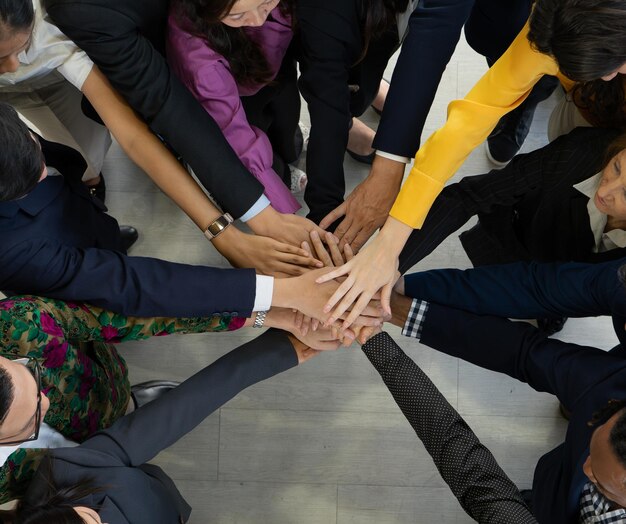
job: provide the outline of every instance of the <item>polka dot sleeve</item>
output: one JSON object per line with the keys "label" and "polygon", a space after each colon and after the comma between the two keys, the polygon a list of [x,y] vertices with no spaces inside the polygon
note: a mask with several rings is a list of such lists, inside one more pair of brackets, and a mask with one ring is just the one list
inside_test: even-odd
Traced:
{"label": "polka dot sleeve", "polygon": [[491,453],[479,440],[471,429],[425,374],[401,349],[387,333],[380,333],[369,340],[362,349],[381,376],[400,408],[433,459],[438,470],[464,509],[472,518],[481,523],[536,524],[536,520],[525,505],[517,488],[500,467]]}

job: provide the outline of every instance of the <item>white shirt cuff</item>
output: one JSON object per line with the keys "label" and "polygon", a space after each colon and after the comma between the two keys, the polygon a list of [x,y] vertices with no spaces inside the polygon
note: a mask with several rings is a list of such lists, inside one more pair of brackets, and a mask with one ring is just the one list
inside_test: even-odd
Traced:
{"label": "white shirt cuff", "polygon": [[256,275],[256,290],[255,299],[252,311],[268,311],[271,307],[273,293],[274,277],[262,275]]}
{"label": "white shirt cuff", "polygon": [[376,155],[401,163],[408,164],[412,161],[410,158],[393,154],[378,150],[377,149],[376,154]]}
{"label": "white shirt cuff", "polygon": [[245,222],[255,217],[259,213],[265,209],[270,203],[269,199],[263,194],[244,215],[240,217],[240,221]]}

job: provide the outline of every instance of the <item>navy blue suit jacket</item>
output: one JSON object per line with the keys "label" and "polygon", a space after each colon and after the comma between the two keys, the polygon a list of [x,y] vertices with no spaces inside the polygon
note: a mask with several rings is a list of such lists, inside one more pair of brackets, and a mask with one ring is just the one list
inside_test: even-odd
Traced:
{"label": "navy blue suit jacket", "polygon": [[626,258],[613,261],[593,264],[587,263],[518,263],[488,266],[466,270],[444,269],[411,274],[405,277],[405,294],[412,297],[480,314],[495,315],[510,318],[535,318],[582,317],[608,315],[612,316],[615,330],[622,346],[626,349],[626,286],[622,281],[620,268],[626,264]]}
{"label": "navy blue suit jacket", "polygon": [[91,197],[77,174],[83,161],[80,156],[64,148],[61,154],[47,156],[50,146],[43,143],[46,162],[69,176],[49,176],[24,198],[9,202],[0,202],[0,289],[14,293],[40,295],[72,301],[83,301],[126,315],[188,317],[230,313],[236,316],[250,316],[255,298],[256,277],[253,269],[221,269],[172,263],[152,258],[127,256],[122,250],[118,225],[98,200]]}
{"label": "navy blue suit jacket", "polygon": [[582,489],[587,480],[582,470],[582,466],[589,453],[588,446],[594,429],[587,424],[595,412],[606,406],[610,399],[626,399],[626,358],[596,348],[580,346],[548,338],[531,325],[488,316],[480,316],[469,312],[431,303],[424,320],[421,337],[422,343],[450,355],[458,357],[482,367],[506,374],[528,384],[536,390],[554,394],[572,413],[564,443],[540,458],[536,467],[533,482],[533,513],[541,524],[574,524],[579,522],[579,501]]}

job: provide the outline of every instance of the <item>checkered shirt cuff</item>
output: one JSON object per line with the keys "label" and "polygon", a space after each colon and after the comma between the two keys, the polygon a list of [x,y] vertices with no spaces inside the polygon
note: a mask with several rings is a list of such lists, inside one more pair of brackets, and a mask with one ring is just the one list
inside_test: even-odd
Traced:
{"label": "checkered shirt cuff", "polygon": [[406,321],[402,330],[402,335],[420,340],[425,315],[429,307],[429,303],[415,298],[412,302]]}

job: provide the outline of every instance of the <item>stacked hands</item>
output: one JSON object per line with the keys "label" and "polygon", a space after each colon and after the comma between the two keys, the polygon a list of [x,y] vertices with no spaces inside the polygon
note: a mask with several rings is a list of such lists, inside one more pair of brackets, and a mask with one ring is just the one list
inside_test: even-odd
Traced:
{"label": "stacked hands", "polygon": [[345,325],[347,318],[353,313],[349,307],[334,319],[324,308],[341,286],[340,280],[328,279],[321,284],[317,282],[320,278],[324,278],[338,266],[342,266],[353,258],[354,254],[349,244],[344,244],[343,251],[339,248],[338,239],[331,233],[323,232],[323,238],[315,228],[309,232],[309,239],[301,242],[301,257],[315,267],[324,267],[320,269],[302,268],[304,273],[295,278],[275,279],[275,296],[286,297],[278,302],[290,307],[273,307],[267,314],[265,325],[286,330],[292,334],[300,344],[293,340],[300,363],[313,357],[320,351],[337,349],[341,346],[347,347],[356,340],[361,344],[380,331],[382,324],[389,316],[384,314],[378,294],[374,296],[350,322],[350,328]]}

